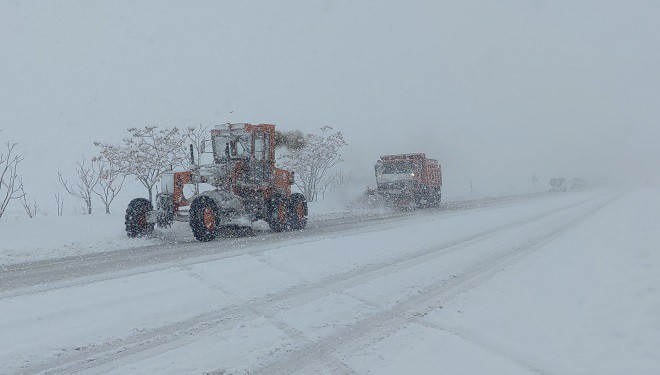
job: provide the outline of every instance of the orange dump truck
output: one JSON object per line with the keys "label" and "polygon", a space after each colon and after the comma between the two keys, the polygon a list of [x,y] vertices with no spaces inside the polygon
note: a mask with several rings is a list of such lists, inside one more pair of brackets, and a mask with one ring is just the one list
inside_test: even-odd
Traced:
{"label": "orange dump truck", "polygon": [[384,155],[375,164],[375,174],[377,186],[375,193],[383,198],[389,203],[399,206],[432,207],[437,207],[441,201],[441,192],[442,180],[441,167],[437,160],[427,158],[424,153]]}

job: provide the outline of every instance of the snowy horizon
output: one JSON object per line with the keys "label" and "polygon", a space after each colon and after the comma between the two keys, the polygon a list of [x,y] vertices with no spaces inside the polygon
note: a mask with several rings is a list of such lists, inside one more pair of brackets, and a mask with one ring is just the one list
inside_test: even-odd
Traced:
{"label": "snowy horizon", "polygon": [[650,36],[658,34],[658,4],[586,1],[578,3],[522,2],[453,4],[422,1],[409,3],[328,1],[261,3],[200,1],[191,4],[174,1],[144,2],[111,1],[19,2],[4,1],[0,3],[0,27],[5,53],[0,65],[0,83],[7,88],[0,97],[4,109],[0,112],[1,139],[19,143],[17,150],[26,158],[20,167],[28,192],[44,205],[54,205],[52,195],[58,190],[57,171],[71,173],[76,160],[98,153],[93,141],[119,143],[129,127],[183,127],[231,122],[274,123],[279,129],[315,132],[326,124],[344,133],[347,141],[342,167],[363,183],[373,180],[373,164],[380,154],[424,152],[444,165],[445,189],[465,193],[470,179],[481,193],[529,188],[533,174],[543,183],[553,176],[577,177],[620,184],[659,184],[656,168],[660,158],[659,106],[654,105],[660,74],[656,68],[660,53]]}

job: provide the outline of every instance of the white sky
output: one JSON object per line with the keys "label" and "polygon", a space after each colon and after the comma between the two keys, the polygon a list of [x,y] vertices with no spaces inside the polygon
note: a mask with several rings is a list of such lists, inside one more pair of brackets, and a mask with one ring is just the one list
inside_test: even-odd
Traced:
{"label": "white sky", "polygon": [[442,161],[446,189],[463,190],[471,178],[480,191],[525,186],[535,172],[543,182],[557,174],[595,178],[658,180],[660,128],[660,51],[658,47],[660,2],[654,1],[376,1],[8,1],[0,0],[0,129],[0,138],[19,142],[27,191],[46,201],[57,187],[57,168],[70,172],[77,157],[94,153],[93,141],[119,141],[127,128],[149,125],[178,126],[232,122],[275,123],[280,129],[312,131],[326,124],[343,131],[350,146],[345,150],[346,169],[368,182],[373,179],[372,165],[381,153],[423,152]]}

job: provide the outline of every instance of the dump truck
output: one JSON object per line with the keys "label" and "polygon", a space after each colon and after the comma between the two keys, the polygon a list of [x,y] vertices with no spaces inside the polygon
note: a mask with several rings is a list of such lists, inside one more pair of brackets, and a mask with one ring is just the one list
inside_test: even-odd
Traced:
{"label": "dump truck", "polygon": [[382,155],[375,165],[376,188],[367,193],[378,195],[384,199],[386,203],[400,207],[437,207],[441,201],[441,193],[442,181],[441,166],[437,160],[427,158],[424,153],[414,153],[410,154]]}
{"label": "dump truck", "polygon": [[[126,232],[129,237],[143,236],[152,232],[155,225],[165,229],[176,221],[188,222],[195,238],[200,241],[210,241],[231,229],[250,227],[257,220],[265,220],[273,231],[303,229],[307,222],[308,210],[306,198],[301,193],[292,193],[291,186],[294,182],[294,173],[275,166],[275,124],[220,124],[210,131],[210,141],[213,157],[212,163],[204,165],[195,163],[191,144],[191,170],[167,172],[162,178],[161,191],[156,197],[156,210],[148,199],[136,198],[129,203],[125,217]],[[184,194],[184,186],[202,184],[212,187],[200,193],[198,188],[188,198]]]}

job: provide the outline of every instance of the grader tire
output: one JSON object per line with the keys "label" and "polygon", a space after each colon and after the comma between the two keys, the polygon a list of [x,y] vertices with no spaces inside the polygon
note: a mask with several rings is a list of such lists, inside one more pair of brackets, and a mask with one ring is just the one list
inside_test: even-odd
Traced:
{"label": "grader tire", "polygon": [[308,211],[307,202],[305,198],[301,193],[295,193],[291,195],[289,202],[289,227],[294,230],[300,230],[305,228],[307,223]]}
{"label": "grader tire", "polygon": [[219,211],[216,203],[212,198],[205,196],[199,196],[192,202],[189,213],[189,224],[196,239],[202,242],[207,242],[213,240],[218,235],[220,227],[219,222]]}
{"label": "grader tire", "polygon": [[156,223],[159,228],[165,228],[169,227],[173,224],[174,218],[174,204],[172,194],[161,193],[156,196],[157,218]]}
{"label": "grader tire", "polygon": [[271,229],[276,232],[281,232],[287,229],[288,219],[289,215],[289,211],[288,200],[283,197],[274,197],[270,202],[268,208],[268,223]]}
{"label": "grader tire", "polygon": [[125,216],[125,226],[128,237],[132,238],[144,236],[151,234],[154,229],[154,223],[147,222],[147,213],[153,210],[153,206],[149,200],[144,198],[136,198],[130,202],[127,208]]}

